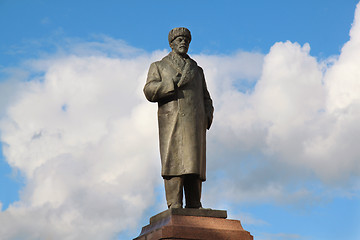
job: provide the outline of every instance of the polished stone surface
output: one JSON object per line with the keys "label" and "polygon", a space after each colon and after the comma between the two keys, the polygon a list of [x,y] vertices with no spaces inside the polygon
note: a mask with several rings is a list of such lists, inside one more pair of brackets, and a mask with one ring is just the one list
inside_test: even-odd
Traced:
{"label": "polished stone surface", "polygon": [[[152,223],[144,227],[138,237],[133,240],[163,240],[167,239],[196,240],[253,240],[253,236],[248,231],[244,230],[239,220],[231,220],[220,217],[196,216],[181,215],[183,213],[180,208],[179,210],[172,211],[166,211],[159,215],[163,214],[161,218],[159,217],[153,219]],[[215,215],[220,216],[226,211],[208,210],[207,214],[211,215],[215,211]]]}
{"label": "polished stone surface", "polygon": [[227,211],[223,210],[202,209],[181,208],[176,208],[174,209],[168,209],[150,218],[150,224],[152,224],[158,221],[160,221],[173,215],[192,216],[205,217],[222,218],[226,219],[227,217]]}

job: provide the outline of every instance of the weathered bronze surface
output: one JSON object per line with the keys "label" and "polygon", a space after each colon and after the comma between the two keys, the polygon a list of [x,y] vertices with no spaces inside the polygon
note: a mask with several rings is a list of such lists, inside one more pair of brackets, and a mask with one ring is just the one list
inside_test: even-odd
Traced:
{"label": "weathered bronze surface", "polygon": [[167,202],[169,208],[182,208],[183,188],[185,189],[186,208],[201,208],[201,183],[206,180],[206,129],[209,129],[212,123],[214,108],[206,84],[202,68],[198,66],[196,62],[187,55],[191,38],[191,34],[189,30],[185,28],[175,28],[170,31],[168,39],[172,51],[161,60],[151,64],[144,89],[145,96],[149,101],[158,103],[158,122],[159,130],[160,152],[162,167],[161,174],[164,179]]}

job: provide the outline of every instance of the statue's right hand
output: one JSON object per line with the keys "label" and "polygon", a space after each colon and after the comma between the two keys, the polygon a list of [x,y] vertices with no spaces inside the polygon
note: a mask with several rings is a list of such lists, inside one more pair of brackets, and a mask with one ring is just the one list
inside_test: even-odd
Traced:
{"label": "statue's right hand", "polygon": [[173,82],[177,85],[179,82],[181,78],[181,74],[179,72],[177,75],[172,78]]}

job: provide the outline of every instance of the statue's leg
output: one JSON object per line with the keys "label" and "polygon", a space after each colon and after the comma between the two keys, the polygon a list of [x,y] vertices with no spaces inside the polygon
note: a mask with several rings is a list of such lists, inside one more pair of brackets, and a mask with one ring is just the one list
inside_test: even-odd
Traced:
{"label": "statue's leg", "polygon": [[167,203],[168,208],[182,208],[183,192],[183,185],[184,181],[183,177],[166,177],[168,178],[164,178],[165,188],[166,197]]}
{"label": "statue's leg", "polygon": [[201,202],[201,194],[202,182],[199,177],[198,175],[192,174],[190,175],[185,175],[184,180],[184,185],[186,204],[186,208],[200,208],[202,207]]}

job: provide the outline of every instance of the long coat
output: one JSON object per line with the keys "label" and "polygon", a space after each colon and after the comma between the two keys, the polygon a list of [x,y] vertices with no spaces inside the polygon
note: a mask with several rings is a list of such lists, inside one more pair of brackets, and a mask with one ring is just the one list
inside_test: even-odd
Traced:
{"label": "long coat", "polygon": [[160,61],[152,63],[149,70],[146,84],[144,88],[144,92],[147,99],[152,102],[158,102],[158,120],[160,144],[160,152],[162,167],[162,177],[178,176],[186,174],[197,174],[203,182],[206,180],[206,129],[209,129],[212,122],[213,114],[213,107],[211,98],[207,89],[203,71],[196,62],[187,56],[184,59],[172,51]]}

